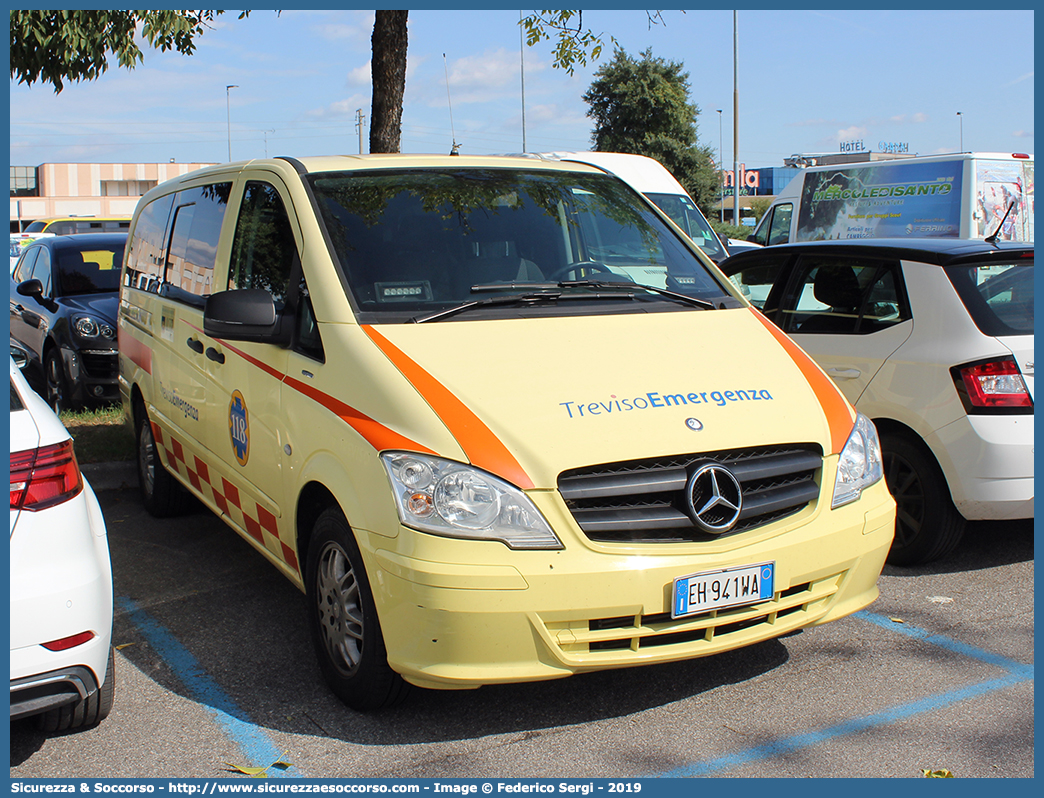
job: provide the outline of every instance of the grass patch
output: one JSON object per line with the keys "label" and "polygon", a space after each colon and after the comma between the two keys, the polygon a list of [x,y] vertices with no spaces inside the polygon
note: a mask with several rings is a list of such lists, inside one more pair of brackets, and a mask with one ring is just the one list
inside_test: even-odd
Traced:
{"label": "grass patch", "polygon": [[135,457],[135,440],[130,428],[123,423],[122,407],[118,404],[97,408],[74,411],[63,411],[60,415],[61,420],[72,436],[77,459],[80,464],[123,461],[132,461]]}

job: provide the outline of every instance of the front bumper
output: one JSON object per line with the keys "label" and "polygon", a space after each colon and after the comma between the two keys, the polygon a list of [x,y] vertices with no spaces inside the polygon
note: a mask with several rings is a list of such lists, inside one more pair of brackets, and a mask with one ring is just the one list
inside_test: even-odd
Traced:
{"label": "front bumper", "polygon": [[99,402],[118,402],[120,398],[118,379],[119,362],[118,351],[114,349],[93,349],[75,350],[63,349],[62,354],[73,400],[80,403]]}
{"label": "front bumper", "polygon": [[[893,537],[895,505],[882,482],[865,491],[861,500],[833,511],[819,504],[767,527],[710,544],[602,545],[585,540],[555,492],[530,493],[556,531],[572,529],[574,536],[560,552],[511,552],[499,543],[454,541],[403,529],[395,539],[359,533],[392,667],[415,685],[447,689],[472,688],[487,684],[561,678],[575,673],[689,659],[737,648],[839,618],[865,607],[879,595],[876,585]],[[728,566],[767,561],[777,563],[774,599],[756,605],[679,619],[670,618],[672,584],[675,577]]]}

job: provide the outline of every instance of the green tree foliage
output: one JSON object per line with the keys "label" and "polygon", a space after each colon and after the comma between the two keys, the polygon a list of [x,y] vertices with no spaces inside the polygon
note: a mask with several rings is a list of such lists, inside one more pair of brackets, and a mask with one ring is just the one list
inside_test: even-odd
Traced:
{"label": "green tree foliage", "polygon": [[[594,61],[599,58],[605,45],[606,33],[595,33],[590,29],[583,26],[583,11],[577,10],[536,10],[518,22],[523,29],[527,45],[533,46],[542,41],[550,41],[554,33],[555,45],[552,64],[554,68],[562,69],[572,75],[576,65],[586,65],[589,58]],[[662,11],[646,11],[647,22],[650,28],[655,25],[666,24],[662,16]],[[618,43],[614,37],[607,36],[609,43],[616,47]]]}
{"label": "green tree foliage", "polygon": [[690,101],[688,74],[681,63],[653,57],[651,50],[645,50],[637,60],[621,49],[617,49],[612,59],[599,68],[591,85],[582,97],[589,106],[588,114],[595,122],[591,143],[597,151],[633,153],[655,158],[671,172],[706,214],[710,204],[719,194],[719,177],[714,165],[712,147],[699,145],[696,120],[700,112],[698,107]]}
{"label": "green tree foliage", "polygon": [[[173,50],[190,56],[195,50],[194,41],[223,10],[12,10],[10,14],[10,72],[19,82],[30,85],[38,81],[52,85],[57,93],[61,91],[65,81],[92,80],[107,71],[109,55],[115,56],[119,67],[132,68],[143,61],[143,54],[134,37],[140,24],[140,34],[151,47],[164,51]],[[240,20],[250,13],[245,11],[239,15]]]}

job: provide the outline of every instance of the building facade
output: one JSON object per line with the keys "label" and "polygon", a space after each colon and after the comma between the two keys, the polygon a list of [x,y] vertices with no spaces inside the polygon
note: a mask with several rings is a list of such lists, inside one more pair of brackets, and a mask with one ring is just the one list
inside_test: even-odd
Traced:
{"label": "building facade", "polygon": [[10,166],[10,210],[11,232],[20,232],[35,220],[54,217],[89,216],[108,218],[130,217],[140,196],[160,183],[214,163],[163,163],[110,164],[90,163],[45,163],[35,167]]}

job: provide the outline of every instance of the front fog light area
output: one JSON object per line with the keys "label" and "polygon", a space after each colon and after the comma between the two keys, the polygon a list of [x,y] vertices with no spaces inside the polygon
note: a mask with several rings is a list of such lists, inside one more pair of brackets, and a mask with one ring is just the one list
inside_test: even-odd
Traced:
{"label": "front fog light area", "polygon": [[883,470],[881,449],[876,429],[871,421],[862,414],[858,414],[852,431],[840,455],[831,506],[832,509],[853,502],[859,498],[863,490],[883,478]]}
{"label": "front fog light area", "polygon": [[523,492],[507,482],[466,464],[423,455],[389,452],[380,456],[390,479],[400,520],[405,526],[443,536],[481,540],[499,540],[512,549],[559,549],[563,546],[542,515]]}

